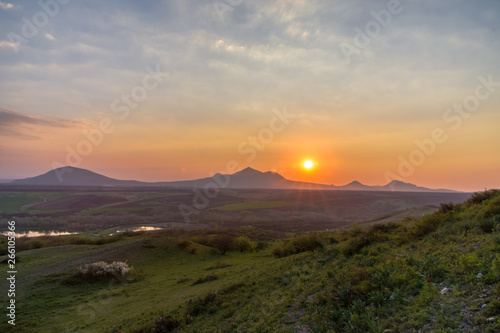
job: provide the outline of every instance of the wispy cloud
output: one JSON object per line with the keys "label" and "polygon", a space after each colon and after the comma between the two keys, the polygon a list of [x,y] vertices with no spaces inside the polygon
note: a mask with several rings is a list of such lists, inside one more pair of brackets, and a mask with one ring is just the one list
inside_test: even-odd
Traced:
{"label": "wispy cloud", "polygon": [[12,9],[14,7],[13,4],[6,2],[8,3],[2,2],[0,2],[0,8],[5,9],[3,10]]}
{"label": "wispy cloud", "polygon": [[9,47],[14,48],[15,46],[15,44],[11,42],[7,41],[0,41],[0,47]]}
{"label": "wispy cloud", "polygon": [[77,121],[58,118],[34,116],[15,111],[4,109],[0,109],[0,136],[4,136],[15,137],[23,139],[37,139],[41,137],[37,133],[39,129],[45,127],[66,129],[71,128],[76,128],[82,125],[82,123]]}

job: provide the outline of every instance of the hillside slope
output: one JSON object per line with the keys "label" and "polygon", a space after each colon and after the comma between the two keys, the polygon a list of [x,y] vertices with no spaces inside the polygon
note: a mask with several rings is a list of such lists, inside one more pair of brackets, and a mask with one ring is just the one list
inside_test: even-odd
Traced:
{"label": "hillside slope", "polygon": [[[284,240],[272,240],[265,232],[252,228],[190,232],[175,232],[131,233],[111,239],[111,244],[90,243],[78,238],[65,238],[76,245],[36,249],[54,241],[47,239],[19,241],[20,272],[17,301],[22,304],[15,330],[4,322],[0,324],[0,330],[7,332],[45,332],[49,331],[90,332],[389,332],[498,332],[500,327],[500,233],[497,227],[500,222],[500,191],[492,190],[475,194],[464,204],[443,204],[437,213],[395,224],[379,224],[365,228],[359,226],[334,232],[311,233]],[[74,275],[78,264],[100,261],[125,261],[135,269],[126,280],[94,282],[79,280]],[[215,249],[225,240],[236,240],[243,236],[260,243],[255,252],[240,252],[229,247],[225,256]],[[0,282],[0,288],[6,288],[6,282]],[[3,252],[7,242],[2,238]]]}

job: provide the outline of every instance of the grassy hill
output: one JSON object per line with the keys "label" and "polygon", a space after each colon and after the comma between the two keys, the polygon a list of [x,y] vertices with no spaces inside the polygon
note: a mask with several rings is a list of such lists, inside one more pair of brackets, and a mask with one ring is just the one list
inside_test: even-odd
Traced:
{"label": "grassy hill", "polygon": [[[147,233],[128,233],[100,242],[70,235],[55,241],[48,238],[26,241],[20,245],[29,250],[18,252],[17,310],[16,327],[11,327],[5,320],[0,323],[0,331],[9,332],[293,332],[498,332],[500,328],[500,234],[500,191],[493,190],[475,194],[464,204],[443,204],[437,213],[396,223],[358,226],[331,232],[309,233],[286,239],[278,239],[275,234],[251,228],[189,231],[162,231]],[[134,268],[126,278],[87,279],[77,274],[79,266],[100,261],[122,261]],[[235,238],[248,245],[235,249]],[[0,287],[7,291],[6,279],[1,278]],[[6,295],[2,294],[2,304],[6,304]],[[0,245],[5,249],[5,237]]]}

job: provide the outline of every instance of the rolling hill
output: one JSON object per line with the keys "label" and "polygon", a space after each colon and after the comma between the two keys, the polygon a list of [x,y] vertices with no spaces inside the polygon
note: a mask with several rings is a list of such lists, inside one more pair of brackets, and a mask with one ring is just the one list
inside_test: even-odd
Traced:
{"label": "rolling hill", "polygon": [[[443,205],[434,213],[402,222],[351,227],[336,230],[306,233],[282,239],[276,233],[254,228],[191,230],[130,231],[106,237],[96,237],[84,233],[66,237],[20,238],[16,240],[16,256],[23,258],[15,264],[20,273],[16,277],[16,309],[15,328],[5,320],[0,323],[0,332],[176,332],[417,332],[500,332],[500,245],[498,227],[500,220],[500,190],[491,190],[473,195],[464,203]],[[9,258],[7,237],[0,235],[0,260],[6,271]],[[104,274],[115,262],[130,269],[124,274]],[[8,291],[10,279],[1,279],[0,288]],[[81,271],[88,265],[99,268],[91,274]]]}
{"label": "rolling hill", "polygon": [[112,186],[140,186],[147,183],[130,180],[119,180],[104,176],[100,174],[84,169],[68,166],[66,167],[58,168],[41,175],[29,178],[15,180],[7,184],[10,185],[41,186],[105,186],[103,187]]}

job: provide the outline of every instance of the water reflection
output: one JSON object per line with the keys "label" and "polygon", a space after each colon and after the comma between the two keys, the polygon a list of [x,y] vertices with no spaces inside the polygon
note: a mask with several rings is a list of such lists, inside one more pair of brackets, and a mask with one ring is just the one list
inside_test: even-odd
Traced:
{"label": "water reflection", "polygon": [[[16,238],[22,237],[26,237],[31,238],[45,236],[57,236],[72,235],[79,234],[76,232],[54,231],[16,231]],[[117,230],[117,233],[128,231],[136,232],[139,231],[149,231],[160,230],[165,229],[160,227],[144,226],[139,226],[141,227],[125,228],[127,229]],[[0,233],[5,236],[8,236],[8,231]],[[104,236],[100,235],[94,234],[94,236]],[[116,234],[113,233],[108,235],[110,236]]]}
{"label": "water reflection", "polygon": [[[17,232],[16,230],[16,234],[15,232],[17,238],[22,237],[26,237],[31,238],[35,237],[48,236],[59,236],[70,235],[79,234],[75,232],[71,232],[51,231],[40,232],[38,231],[27,231]],[[3,232],[2,235],[7,236],[8,236],[8,232]]]}
{"label": "water reflection", "polygon": [[159,227],[143,226],[132,229],[125,229],[117,231],[118,232],[133,231],[131,232],[142,231],[150,231],[157,230],[161,230],[164,228]]}

